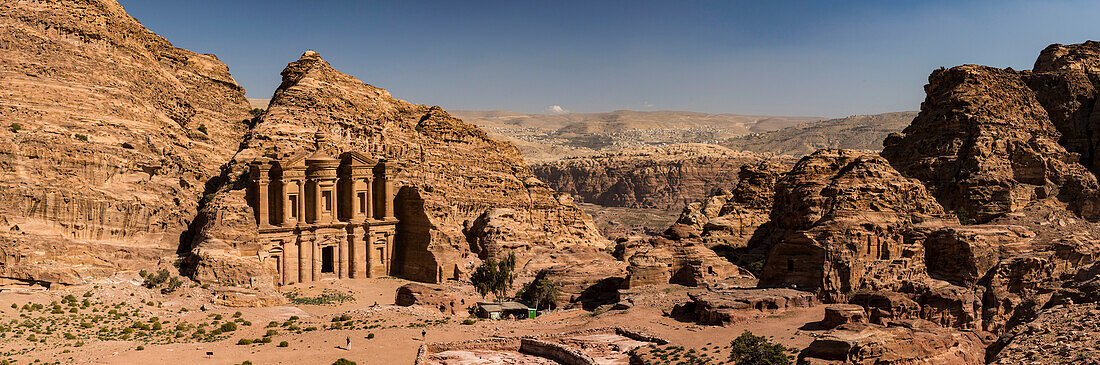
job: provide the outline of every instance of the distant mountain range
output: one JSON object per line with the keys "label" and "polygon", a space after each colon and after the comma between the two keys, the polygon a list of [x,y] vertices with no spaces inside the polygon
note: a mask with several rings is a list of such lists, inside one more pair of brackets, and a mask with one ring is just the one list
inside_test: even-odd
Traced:
{"label": "distant mountain range", "polygon": [[516,143],[530,162],[553,161],[561,158],[592,155],[597,153],[642,147],[659,146],[682,143],[700,143],[713,144],[738,136],[771,131],[818,121],[825,118],[809,116],[768,116],[729,114],[714,114],[680,111],[639,111],[621,110],[603,113],[528,114],[505,111],[471,111],[455,110],[452,115],[483,128],[495,137]]}
{"label": "distant mountain range", "polygon": [[915,111],[905,111],[870,115],[858,115],[804,124],[763,133],[757,133],[740,136],[721,141],[717,144],[736,150],[799,156],[806,155],[822,148],[838,148],[873,151],[880,151],[883,147],[882,142],[889,133],[902,131],[919,113]]}
{"label": "distant mountain range", "polygon": [[[734,114],[713,114],[684,111],[643,111],[621,110],[599,113],[530,114],[496,110],[492,111],[455,110],[450,114],[483,129],[495,138],[509,141],[517,145],[529,163],[535,164],[573,157],[588,156],[645,147],[655,147],[686,143],[698,143],[719,145],[737,151],[746,151],[767,154],[802,156],[823,148],[839,148],[872,151],[882,150],[882,141],[889,133],[901,131],[917,114],[916,110],[867,115],[857,115],[833,119],[809,116],[769,116]],[[265,108],[269,99],[247,99],[253,108]]]}

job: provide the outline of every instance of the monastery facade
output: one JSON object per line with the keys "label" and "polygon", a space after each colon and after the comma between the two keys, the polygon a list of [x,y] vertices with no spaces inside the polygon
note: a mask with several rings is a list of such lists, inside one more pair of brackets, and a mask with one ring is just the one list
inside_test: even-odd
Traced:
{"label": "monastery facade", "polygon": [[392,164],[355,151],[344,152],[334,156],[321,146],[327,145],[324,134],[315,135],[317,147],[313,152],[304,149],[281,159],[262,157],[250,163],[250,186],[248,200],[256,215],[261,245],[261,257],[277,273],[276,284],[284,285],[330,278],[364,278],[390,275],[397,221],[394,215],[394,172]]}

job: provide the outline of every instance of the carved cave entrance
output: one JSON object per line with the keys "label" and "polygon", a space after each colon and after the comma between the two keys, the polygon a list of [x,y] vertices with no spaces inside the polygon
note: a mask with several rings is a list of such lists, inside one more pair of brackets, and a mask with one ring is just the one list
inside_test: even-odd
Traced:
{"label": "carved cave entrance", "polygon": [[334,273],[334,269],[335,265],[334,260],[334,247],[328,246],[321,249],[322,258],[321,273]]}

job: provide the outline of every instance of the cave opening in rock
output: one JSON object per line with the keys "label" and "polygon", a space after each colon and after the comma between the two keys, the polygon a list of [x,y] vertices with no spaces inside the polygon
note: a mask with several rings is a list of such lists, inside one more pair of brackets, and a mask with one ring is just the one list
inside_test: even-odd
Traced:
{"label": "cave opening in rock", "polygon": [[334,273],[334,247],[328,246],[321,249],[322,256],[322,260],[321,273]]}

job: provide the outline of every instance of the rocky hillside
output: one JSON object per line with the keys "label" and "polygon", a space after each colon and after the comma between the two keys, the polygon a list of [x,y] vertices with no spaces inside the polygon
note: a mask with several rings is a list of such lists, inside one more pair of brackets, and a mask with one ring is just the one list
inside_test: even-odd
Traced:
{"label": "rocky hillside", "polygon": [[557,191],[574,195],[584,202],[610,207],[651,208],[667,210],[680,210],[687,204],[708,196],[717,190],[731,190],[737,183],[737,175],[742,165],[768,160],[789,164],[793,163],[793,158],[761,155],[736,151],[713,145],[697,144],[683,144],[664,147],[601,154],[596,156],[571,158],[532,166],[537,177]]}
{"label": "rocky hillside", "polygon": [[709,143],[751,133],[760,133],[820,120],[816,117],[759,116],[730,114],[715,114],[675,111],[641,111],[620,110],[606,113],[526,114],[504,111],[454,111],[454,115],[480,127],[496,138],[515,143],[530,162],[546,162],[568,157],[592,155],[604,152],[628,151],[635,148],[682,143]]}
{"label": "rocky hillside", "polygon": [[496,141],[478,128],[453,117],[441,108],[415,104],[394,98],[386,91],[335,70],[315,52],[309,50],[282,72],[283,79],[260,122],[252,128],[227,170],[229,178],[199,216],[194,244],[197,279],[246,283],[252,278],[271,274],[254,257],[263,243],[255,240],[256,225],[246,204],[244,172],[249,161],[261,156],[279,156],[303,148],[314,149],[313,136],[317,131],[330,136],[333,145],[323,147],[343,151],[355,150],[385,158],[397,168],[396,214],[400,220],[393,266],[396,276],[431,282],[467,275],[477,259],[515,252],[520,258],[520,264],[529,272],[564,261],[543,254],[571,247],[602,248],[607,245],[589,216],[575,206],[567,194],[557,194],[536,178],[517,149],[509,143]]}
{"label": "rocky hillside", "polygon": [[717,142],[718,144],[734,150],[801,156],[810,154],[819,149],[832,148],[872,151],[882,150],[882,142],[888,134],[900,131],[910,123],[918,112],[896,112],[870,115],[858,115],[803,124],[777,130],[740,136]]}
{"label": "rocky hillside", "polygon": [[[1096,221],[1097,189],[1088,147],[1092,145],[1087,118],[1097,100],[1092,65],[1100,63],[1100,43],[1050,46],[1042,52],[1032,72],[971,65],[936,70],[930,75],[921,112],[902,133],[888,136],[882,155],[848,150],[820,150],[801,159],[792,169],[771,180],[768,169],[750,168],[744,172],[759,177],[736,188],[754,193],[719,195],[689,206],[664,236],[685,245],[703,244],[757,273],[760,287],[788,287],[813,292],[825,303],[847,303],[826,308],[826,319],[833,313],[854,313],[854,322],[836,326],[800,353],[800,363],[870,363],[920,359],[975,364],[990,362],[1007,364],[1032,363],[1040,354],[1054,363],[1077,363],[1100,355],[1088,334],[1095,332],[1096,296],[1100,235]],[[648,272],[648,264],[631,262],[628,272]],[[1086,316],[1080,321],[1055,320],[1067,316]],[[768,209],[746,209],[764,202]]]}
{"label": "rocky hillside", "polygon": [[205,184],[235,152],[250,119],[244,93],[217,57],[180,49],[146,29],[113,0],[62,0],[54,1],[5,1],[0,8],[0,87],[0,127],[0,277],[32,282],[79,283],[87,277],[152,265],[165,256],[174,257],[182,235],[195,215]]}

